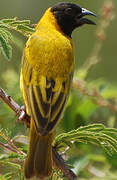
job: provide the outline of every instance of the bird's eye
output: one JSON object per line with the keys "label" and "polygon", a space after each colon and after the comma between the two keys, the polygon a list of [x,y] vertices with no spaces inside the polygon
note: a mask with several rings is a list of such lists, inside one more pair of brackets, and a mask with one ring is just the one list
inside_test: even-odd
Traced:
{"label": "bird's eye", "polygon": [[72,8],[68,8],[66,9],[65,10],[65,14],[70,15],[74,12],[73,11]]}

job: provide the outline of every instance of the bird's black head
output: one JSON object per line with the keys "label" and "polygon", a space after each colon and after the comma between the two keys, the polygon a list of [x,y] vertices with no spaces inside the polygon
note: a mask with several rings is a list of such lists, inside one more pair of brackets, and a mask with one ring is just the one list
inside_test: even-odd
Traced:
{"label": "bird's black head", "polygon": [[86,10],[87,9],[82,8],[78,5],[71,3],[60,3],[56,5],[51,8],[52,13],[53,13],[57,20],[59,25],[64,33],[70,37],[71,37],[72,31],[76,28],[83,25],[84,24],[90,24],[94,25],[96,24],[92,21],[86,18],[84,18],[85,15],[89,15],[96,16],[95,14],[90,11]]}

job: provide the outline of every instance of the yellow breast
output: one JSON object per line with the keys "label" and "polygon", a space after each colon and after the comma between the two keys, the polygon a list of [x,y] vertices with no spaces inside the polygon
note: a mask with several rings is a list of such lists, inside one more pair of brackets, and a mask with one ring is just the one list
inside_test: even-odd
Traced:
{"label": "yellow breast", "polygon": [[38,23],[36,32],[31,36],[27,42],[25,50],[25,52],[27,60],[31,67],[33,67],[38,74],[41,75],[45,76],[49,78],[54,77],[54,78],[61,77],[66,79],[69,73],[73,72],[74,66],[74,56],[73,43],[71,39],[63,34],[60,29],[52,13],[49,8],[42,18],[39,23]]}

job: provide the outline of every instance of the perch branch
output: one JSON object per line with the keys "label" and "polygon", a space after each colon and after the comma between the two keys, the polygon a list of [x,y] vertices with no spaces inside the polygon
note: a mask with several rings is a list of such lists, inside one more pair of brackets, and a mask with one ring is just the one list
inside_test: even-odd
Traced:
{"label": "perch branch", "polygon": [[21,121],[23,121],[21,122],[27,125],[28,128],[30,125],[30,118],[26,113],[25,108],[23,106],[21,107],[10,97],[12,96],[7,95],[7,94],[1,87],[0,90],[0,97],[4,102],[5,103],[17,114],[15,115],[19,118],[16,120]]}
{"label": "perch branch", "polygon": [[19,151],[18,151],[10,146],[8,145],[10,144],[5,144],[1,142],[0,141],[0,146],[1,146],[9,150],[10,151],[14,152],[18,154],[24,155],[24,153],[22,153]]}
{"label": "perch branch", "polygon": [[[20,107],[12,98],[8,95],[7,94],[1,87],[0,89],[0,98],[15,112],[18,117],[18,121],[21,121],[24,125],[25,123],[27,127],[30,127],[30,118],[26,113],[25,108]],[[65,177],[69,180],[76,180],[77,178],[77,177],[71,169],[70,171],[70,169],[67,165],[63,159],[59,154],[53,146],[52,152],[53,154],[53,162],[54,166],[60,169],[63,173]],[[0,142],[0,145],[14,152],[18,152],[16,151],[9,146]]]}
{"label": "perch branch", "polygon": [[74,173],[67,165],[61,156],[61,154],[60,156],[54,147],[53,146],[52,152],[53,150],[53,158],[54,166],[55,166],[60,169],[63,173],[65,177],[67,177],[68,180],[77,180],[77,177]]}

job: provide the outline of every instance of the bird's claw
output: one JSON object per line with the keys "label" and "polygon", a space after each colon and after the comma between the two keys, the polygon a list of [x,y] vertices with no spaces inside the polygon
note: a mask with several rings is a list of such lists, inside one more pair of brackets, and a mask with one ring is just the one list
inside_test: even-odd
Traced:
{"label": "bird's claw", "polygon": [[17,114],[18,118],[16,122],[20,122],[19,121],[23,123],[24,124],[26,124],[29,129],[30,125],[30,117],[26,112],[26,108],[24,104],[23,106],[21,106],[19,110],[18,109],[16,116]]}

